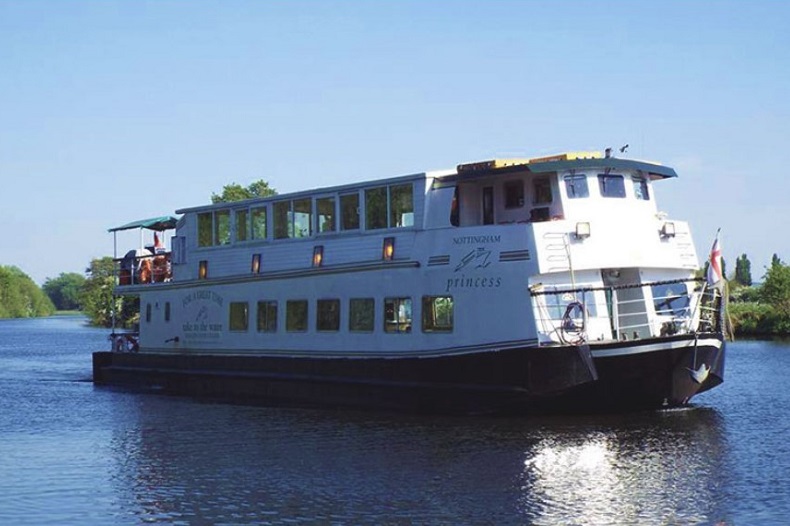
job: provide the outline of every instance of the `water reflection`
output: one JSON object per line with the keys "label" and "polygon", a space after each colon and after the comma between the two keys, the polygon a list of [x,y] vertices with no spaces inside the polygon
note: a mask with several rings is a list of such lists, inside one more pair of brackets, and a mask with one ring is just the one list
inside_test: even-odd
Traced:
{"label": "water reflection", "polygon": [[522,511],[534,522],[540,524],[621,524],[668,523],[694,524],[716,522],[715,514],[724,444],[721,417],[715,410],[706,408],[691,409],[642,414],[584,423],[566,433],[544,430],[543,436],[525,454],[522,491]]}

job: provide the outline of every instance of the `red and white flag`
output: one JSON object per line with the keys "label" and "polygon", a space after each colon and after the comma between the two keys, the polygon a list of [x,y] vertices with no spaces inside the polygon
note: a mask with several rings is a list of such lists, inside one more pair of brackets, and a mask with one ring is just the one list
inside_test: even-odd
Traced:
{"label": "red and white flag", "polygon": [[711,251],[709,258],[709,263],[706,277],[708,285],[713,286],[719,286],[723,284],[722,259],[722,253],[719,238],[720,228],[717,232]]}

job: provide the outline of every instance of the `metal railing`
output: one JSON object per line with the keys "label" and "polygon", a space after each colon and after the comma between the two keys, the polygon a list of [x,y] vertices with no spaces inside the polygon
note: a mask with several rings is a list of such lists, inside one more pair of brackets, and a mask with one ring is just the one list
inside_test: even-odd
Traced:
{"label": "metal railing", "polygon": [[612,286],[566,288],[555,285],[551,290],[543,286],[531,291],[532,305],[535,316],[539,341],[544,344],[576,344],[593,341],[617,341],[661,337],[704,332],[719,332],[723,331],[722,316],[723,301],[717,290],[706,286],[703,279],[681,279]]}
{"label": "metal railing", "polygon": [[167,282],[172,279],[172,275],[171,252],[162,252],[154,254],[147,254],[130,256],[114,259],[117,282],[119,286],[137,285],[144,284]]}

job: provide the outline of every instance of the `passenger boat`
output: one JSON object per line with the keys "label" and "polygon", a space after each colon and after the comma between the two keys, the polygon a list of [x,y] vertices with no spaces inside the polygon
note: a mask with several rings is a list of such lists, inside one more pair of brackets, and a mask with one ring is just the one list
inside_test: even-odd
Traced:
{"label": "passenger boat", "polygon": [[[724,381],[723,300],[719,289],[699,277],[699,263],[688,224],[658,211],[653,185],[676,176],[674,169],[655,163],[611,156],[608,151],[566,153],[544,158],[493,160],[461,164],[452,169],[179,210],[177,215],[135,222],[110,230],[141,229],[141,248],[117,258],[119,278],[115,294],[140,297],[139,332],[113,332],[113,350],[93,354],[94,383],[150,387],[172,393],[212,397],[245,403],[367,407],[451,413],[521,413],[537,411],[615,411],[678,406]],[[156,241],[143,248],[152,231]]]}

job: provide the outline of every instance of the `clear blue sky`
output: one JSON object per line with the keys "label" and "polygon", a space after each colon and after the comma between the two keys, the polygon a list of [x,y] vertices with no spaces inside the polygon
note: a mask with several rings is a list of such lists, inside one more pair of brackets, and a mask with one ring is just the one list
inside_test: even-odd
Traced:
{"label": "clear blue sky", "polygon": [[111,226],[204,203],[225,184],[263,179],[282,192],[452,167],[460,162],[500,156],[526,156],[630,144],[629,156],[657,160],[676,168],[681,177],[657,185],[658,206],[673,217],[691,221],[701,259],[705,258],[718,226],[730,272],[739,253],[749,254],[755,279],[760,279],[773,251],[790,261],[790,179],[785,168],[790,132],[790,2],[660,1],[651,2],[535,1],[312,1],[68,1],[0,0],[0,224],[5,240],[0,251],[0,265],[16,265],[40,283],[63,272],[82,272],[92,258],[112,254]]}

